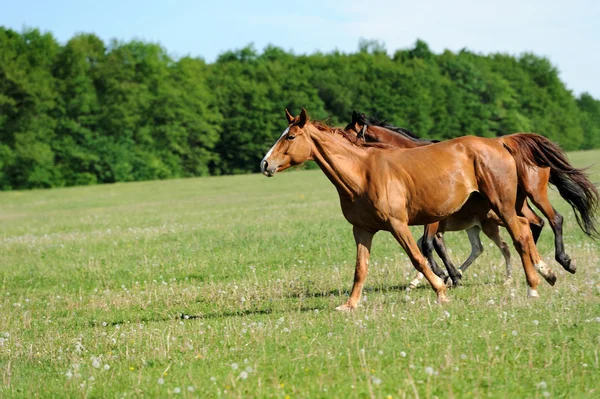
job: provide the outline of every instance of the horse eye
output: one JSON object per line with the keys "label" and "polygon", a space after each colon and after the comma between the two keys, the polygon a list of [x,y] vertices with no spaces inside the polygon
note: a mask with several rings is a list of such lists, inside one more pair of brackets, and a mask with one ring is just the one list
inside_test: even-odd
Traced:
{"label": "horse eye", "polygon": [[294,140],[296,136],[290,135],[288,135],[286,139],[289,140]]}

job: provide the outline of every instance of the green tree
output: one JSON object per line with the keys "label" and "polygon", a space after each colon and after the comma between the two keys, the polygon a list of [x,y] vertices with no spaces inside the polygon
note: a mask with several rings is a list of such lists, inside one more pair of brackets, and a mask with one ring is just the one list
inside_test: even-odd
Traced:
{"label": "green tree", "polygon": [[56,83],[52,73],[52,64],[59,50],[59,45],[50,33],[43,34],[37,29],[27,30],[21,34],[11,30],[0,27],[0,103],[0,137],[2,144],[0,151],[5,156],[2,161],[1,185],[3,189],[48,187],[64,185],[64,181],[59,171],[54,168],[55,156],[51,144],[55,136],[57,98]]}
{"label": "green tree", "polygon": [[594,98],[587,93],[582,93],[577,100],[577,104],[581,114],[581,126],[583,130],[584,138],[581,148],[585,149],[600,148],[600,101]]}

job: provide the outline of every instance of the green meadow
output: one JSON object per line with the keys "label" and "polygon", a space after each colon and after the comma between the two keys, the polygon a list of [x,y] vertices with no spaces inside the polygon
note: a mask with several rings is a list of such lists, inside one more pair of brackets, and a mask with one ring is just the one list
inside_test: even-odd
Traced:
{"label": "green meadow", "polygon": [[[465,275],[463,286],[449,291],[450,304],[436,305],[434,293],[427,284],[409,292],[405,289],[415,273],[404,252],[388,233],[376,234],[363,301],[356,312],[340,313],[333,309],[346,301],[353,279],[355,252],[351,226],[343,219],[335,189],[318,169],[283,172],[270,179],[258,174],[0,193],[0,398],[56,397],[133,398],[141,397],[222,398],[488,398],[600,397],[600,244],[583,235],[569,206],[550,188],[552,204],[564,215],[566,251],[577,260],[578,272],[570,276],[554,260],[553,232],[546,225],[538,244],[542,256],[559,275],[556,286],[540,285],[540,300],[528,299],[520,260],[512,248],[514,285],[503,286],[504,268],[500,251],[484,236],[485,251]],[[471,250],[465,233],[446,233],[446,241],[456,264],[465,259]],[[575,165],[584,166],[600,160],[600,150],[568,154]],[[592,181],[600,182],[600,165],[592,167]],[[415,226],[412,231],[417,239],[423,228]]]}

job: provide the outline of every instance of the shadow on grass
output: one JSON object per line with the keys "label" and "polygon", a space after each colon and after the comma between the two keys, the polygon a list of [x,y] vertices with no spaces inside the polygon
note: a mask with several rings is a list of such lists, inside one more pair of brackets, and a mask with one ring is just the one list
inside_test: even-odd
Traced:
{"label": "shadow on grass", "polygon": [[[315,291],[307,290],[298,292],[292,292],[285,295],[286,298],[312,298],[335,297],[347,296],[350,294],[349,290],[332,289],[328,291]],[[397,285],[388,285],[368,286],[363,288],[363,293],[376,293],[397,292],[406,291],[409,285],[407,284],[401,284]],[[425,284],[423,284],[414,289],[430,288]]]}
{"label": "shadow on grass", "polygon": [[[289,306],[283,306],[275,308],[236,310],[232,310],[212,311],[204,313],[194,314],[181,313],[174,315],[155,315],[148,317],[141,317],[128,320],[124,319],[114,320],[105,324],[94,321],[89,323],[91,327],[123,325],[130,323],[165,322],[176,320],[212,320],[226,318],[243,317],[276,314],[283,314],[291,312],[312,312],[316,310],[325,311],[329,310],[334,311],[328,304],[324,303],[310,306],[302,305],[298,307],[294,304],[290,302]],[[347,297],[350,292],[346,290],[333,289],[326,291],[315,291],[307,290],[300,292],[290,292],[283,297],[289,299],[298,299],[301,301],[312,298]],[[397,285],[377,285],[363,288],[363,293],[375,293],[404,292],[408,288],[408,284],[401,284]],[[430,290],[430,285],[426,282],[411,290]],[[463,282],[460,287],[465,288],[471,286],[485,284],[483,283]]]}
{"label": "shadow on grass", "polygon": [[329,308],[325,305],[319,305],[307,307],[303,306],[299,308],[295,307],[276,309],[265,309],[231,310],[219,311],[196,314],[181,313],[176,315],[170,316],[143,317],[128,320],[122,319],[101,323],[94,321],[89,323],[91,327],[125,325],[130,323],[166,322],[176,320],[210,320],[227,318],[255,316],[275,314],[285,314],[291,311],[300,312],[312,312],[316,309],[322,311]]}

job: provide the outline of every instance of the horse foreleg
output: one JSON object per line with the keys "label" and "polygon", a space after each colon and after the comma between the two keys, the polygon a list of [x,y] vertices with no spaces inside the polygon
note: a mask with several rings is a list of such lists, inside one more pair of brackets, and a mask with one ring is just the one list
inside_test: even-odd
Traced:
{"label": "horse foreleg", "polygon": [[356,309],[360,300],[362,294],[362,290],[368,271],[368,265],[372,240],[374,233],[365,230],[354,225],[353,232],[357,248],[356,263],[353,287],[348,301],[344,304],[337,307],[336,310],[344,311]]}
{"label": "horse foreleg", "polygon": [[443,281],[437,276],[433,272],[427,265],[427,261],[419,249],[419,248],[413,237],[407,224],[394,219],[390,223],[390,231],[408,255],[415,268],[427,278],[437,295],[437,299],[438,303],[449,302],[446,294],[447,288]]}

